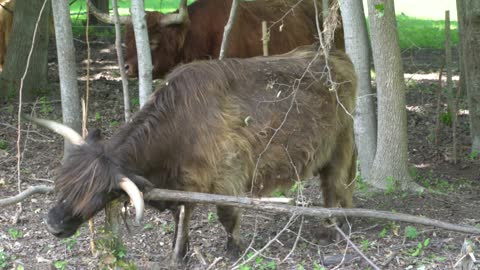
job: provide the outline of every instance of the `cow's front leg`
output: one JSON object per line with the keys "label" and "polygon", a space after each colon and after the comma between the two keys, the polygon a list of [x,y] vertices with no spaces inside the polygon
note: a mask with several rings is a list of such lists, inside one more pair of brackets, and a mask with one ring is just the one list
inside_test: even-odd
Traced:
{"label": "cow's front leg", "polygon": [[227,252],[232,256],[237,257],[243,252],[245,247],[240,236],[240,210],[234,207],[226,206],[217,206],[217,212],[219,219],[226,231],[227,235]]}
{"label": "cow's front leg", "polygon": [[179,205],[173,212],[175,223],[175,231],[173,241],[173,245],[172,264],[174,265],[181,264],[183,261],[187,252],[189,244],[189,224],[193,207],[193,206],[189,204]]}

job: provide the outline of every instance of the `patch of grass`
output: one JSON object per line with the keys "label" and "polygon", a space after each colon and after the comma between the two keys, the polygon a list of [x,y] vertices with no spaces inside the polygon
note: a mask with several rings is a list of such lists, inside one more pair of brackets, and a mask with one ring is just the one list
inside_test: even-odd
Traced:
{"label": "patch of grass", "polygon": [[[425,48],[440,49],[444,48],[445,36],[445,22],[442,20],[431,20],[412,17],[402,14],[397,16],[397,26],[400,46],[402,49],[415,48]],[[454,21],[451,21],[451,38],[453,46],[457,46],[459,41],[458,38],[458,23]]]}
{"label": "patch of grass", "polygon": [[0,249],[0,269],[2,269],[6,268],[7,264],[8,258],[7,254],[5,253],[3,249]]}
{"label": "patch of grass", "polygon": [[13,228],[9,228],[8,231],[9,234],[12,239],[14,240],[23,236],[22,232],[20,230]]}
{"label": "patch of grass", "polygon": [[387,184],[386,185],[386,190],[384,191],[385,195],[390,195],[394,193],[396,193],[395,192],[397,188],[397,181],[392,177],[390,176],[385,179]]}
{"label": "patch of grass", "polygon": [[406,226],[405,231],[405,237],[409,239],[414,239],[418,236],[418,232],[416,228],[412,226]]}
{"label": "patch of grass", "polygon": [[64,260],[60,261],[58,261],[54,262],[54,267],[57,269],[63,270],[66,269],[67,265],[68,265],[68,261]]}

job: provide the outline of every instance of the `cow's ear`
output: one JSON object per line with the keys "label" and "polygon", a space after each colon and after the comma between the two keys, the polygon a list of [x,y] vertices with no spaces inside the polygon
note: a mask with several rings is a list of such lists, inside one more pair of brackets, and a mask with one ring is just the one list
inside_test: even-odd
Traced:
{"label": "cow's ear", "polygon": [[85,140],[86,140],[87,143],[94,143],[100,141],[102,138],[101,130],[96,128],[91,130],[90,130]]}

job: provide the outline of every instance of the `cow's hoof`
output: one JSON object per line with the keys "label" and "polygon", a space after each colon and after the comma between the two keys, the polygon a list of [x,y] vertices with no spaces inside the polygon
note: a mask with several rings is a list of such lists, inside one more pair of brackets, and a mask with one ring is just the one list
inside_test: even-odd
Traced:
{"label": "cow's hoof", "polygon": [[239,258],[243,253],[245,251],[246,245],[240,240],[228,239],[226,247],[227,254],[230,258],[235,259]]}

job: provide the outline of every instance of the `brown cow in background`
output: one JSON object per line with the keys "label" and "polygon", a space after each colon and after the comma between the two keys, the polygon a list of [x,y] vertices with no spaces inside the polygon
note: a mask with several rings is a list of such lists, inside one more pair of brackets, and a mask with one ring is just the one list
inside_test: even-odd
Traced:
{"label": "brown cow in background", "polygon": [[[153,68],[153,78],[161,78],[179,63],[187,63],[197,59],[205,59],[218,58],[225,26],[229,17],[232,0],[198,0],[187,7],[186,0],[181,0],[180,7],[176,13],[164,14],[160,12],[146,12],[146,20],[150,44]],[[240,1],[237,11],[237,17],[230,35],[230,47],[225,57],[233,57],[244,58],[262,55],[262,35],[261,24],[265,20],[270,28],[269,54],[273,55],[287,52],[299,46],[311,44],[317,40],[316,16],[313,0],[263,0],[261,1]],[[126,46],[125,59],[125,67],[129,77],[138,77],[138,64],[133,25],[128,17],[123,17],[122,22],[126,24],[125,41]],[[344,50],[343,29],[337,26],[334,42],[337,48]],[[106,14],[102,14],[88,1],[93,12],[101,21],[113,23],[113,19]],[[319,22],[322,23],[321,10],[322,5],[320,0],[316,0],[319,13]]]}
{"label": "brown cow in background", "polygon": [[[314,174],[320,177],[325,207],[352,207],[352,196],[356,171],[356,156],[352,115],[355,109],[356,89],[356,75],[349,57],[342,51],[331,51],[328,62],[334,83],[327,81],[325,60],[316,46],[306,46],[284,55],[243,59],[229,58],[223,60],[197,61],[180,66],[173,70],[137,114],[108,140],[102,140],[99,131],[91,131],[86,139],[71,129],[52,122],[36,120],[39,124],[46,125],[63,135],[76,145],[63,165],[55,183],[58,201],[48,214],[47,225],[49,231],[57,237],[68,237],[75,233],[79,226],[104,208],[109,201],[118,197],[125,191],[134,202],[138,220],[142,217],[144,204],[140,191],[147,191],[150,182],[153,187],[229,195],[269,196],[273,190],[290,187],[298,181],[308,179]],[[227,247],[230,252],[241,251],[240,218],[239,210],[233,207],[217,206],[218,218],[227,232]],[[159,210],[171,208],[178,226],[177,203],[148,202]],[[192,204],[185,206],[185,224],[182,235],[188,235]],[[180,244],[174,257],[177,261],[184,256],[188,245],[188,237]],[[336,91],[331,90],[336,84]]]}
{"label": "brown cow in background", "polygon": [[13,12],[15,4],[15,0],[0,0],[0,71],[3,71],[3,67],[6,56],[7,48],[10,37],[13,21]]}

